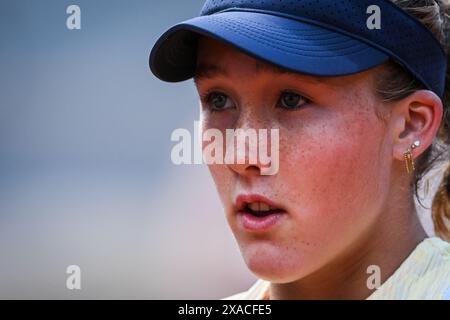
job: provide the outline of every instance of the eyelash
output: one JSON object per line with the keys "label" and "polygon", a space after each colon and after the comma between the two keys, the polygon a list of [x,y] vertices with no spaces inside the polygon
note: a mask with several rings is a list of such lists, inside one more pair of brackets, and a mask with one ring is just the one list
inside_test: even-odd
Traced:
{"label": "eyelash", "polygon": [[[222,92],[215,90],[209,90],[202,94],[200,94],[200,99],[202,103],[203,104],[207,105],[213,95],[214,94],[218,94],[226,96],[229,99],[228,95]],[[304,100],[306,102],[303,104],[308,104],[312,102],[311,99],[308,98],[301,94],[294,92],[296,91],[290,90],[285,90],[280,92],[280,97],[278,101],[277,100],[277,105],[278,105],[282,95],[285,94],[290,94],[288,93],[294,94],[300,96],[300,98]],[[224,110],[217,110],[213,108],[208,109],[212,112],[220,112]],[[282,108],[288,111],[295,111],[299,109],[299,108],[292,109]]]}
{"label": "eyelash", "polygon": [[229,98],[228,95],[222,92],[215,90],[209,90],[204,93],[205,94],[200,94],[200,99],[203,105],[207,105],[210,112],[219,112],[223,110],[218,110],[210,107],[209,104],[211,98],[214,94],[218,94],[226,96],[228,98]]}
{"label": "eyelash", "polygon": [[207,104],[214,93],[215,94],[222,94],[228,97],[226,94],[218,91],[210,90],[212,91],[206,91],[205,93],[201,94],[200,95],[200,99],[203,104]]}

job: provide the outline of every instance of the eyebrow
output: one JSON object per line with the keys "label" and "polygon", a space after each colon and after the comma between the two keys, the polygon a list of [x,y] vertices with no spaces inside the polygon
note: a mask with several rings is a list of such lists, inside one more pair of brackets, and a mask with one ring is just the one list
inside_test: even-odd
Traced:
{"label": "eyebrow", "polygon": [[[222,76],[226,77],[229,76],[229,72],[220,66],[219,65],[202,63],[197,65],[193,79],[196,84],[200,82],[205,79],[210,79],[218,76]],[[267,72],[274,73],[280,75],[291,75],[298,76],[303,74],[297,72],[286,69],[273,65],[265,63],[255,62],[254,67],[257,73],[263,72]],[[315,78],[311,81],[322,82],[322,79],[318,78]]]}

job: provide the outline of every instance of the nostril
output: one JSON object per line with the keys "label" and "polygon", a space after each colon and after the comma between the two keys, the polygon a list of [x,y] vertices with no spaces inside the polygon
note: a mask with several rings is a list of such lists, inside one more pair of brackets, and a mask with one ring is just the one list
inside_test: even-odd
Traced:
{"label": "nostril", "polygon": [[246,169],[247,172],[251,173],[255,172],[254,173],[260,174],[260,168],[258,166],[254,165],[249,165]]}

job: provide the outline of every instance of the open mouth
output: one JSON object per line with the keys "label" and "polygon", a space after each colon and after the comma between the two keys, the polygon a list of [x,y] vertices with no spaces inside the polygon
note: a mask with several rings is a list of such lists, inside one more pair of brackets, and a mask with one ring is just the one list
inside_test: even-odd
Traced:
{"label": "open mouth", "polygon": [[238,196],[236,205],[237,213],[238,213],[237,218],[241,226],[248,232],[267,232],[283,221],[286,216],[287,211],[281,207],[281,206],[262,196],[253,194],[254,195],[242,195]]}
{"label": "open mouth", "polygon": [[243,209],[243,211],[244,211],[256,217],[265,217],[274,214],[284,213],[285,211],[284,210],[279,208],[273,207],[264,202],[257,201],[257,202],[246,203]]}

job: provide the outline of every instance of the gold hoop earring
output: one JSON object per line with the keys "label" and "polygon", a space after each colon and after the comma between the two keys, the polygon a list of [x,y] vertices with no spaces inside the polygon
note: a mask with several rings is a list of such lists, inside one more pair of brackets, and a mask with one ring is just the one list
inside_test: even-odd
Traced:
{"label": "gold hoop earring", "polygon": [[411,151],[416,148],[420,146],[420,141],[418,140],[411,145],[411,148],[408,148],[406,152],[404,154],[405,163],[407,172],[408,174],[414,171],[415,169],[414,160],[413,160]]}

